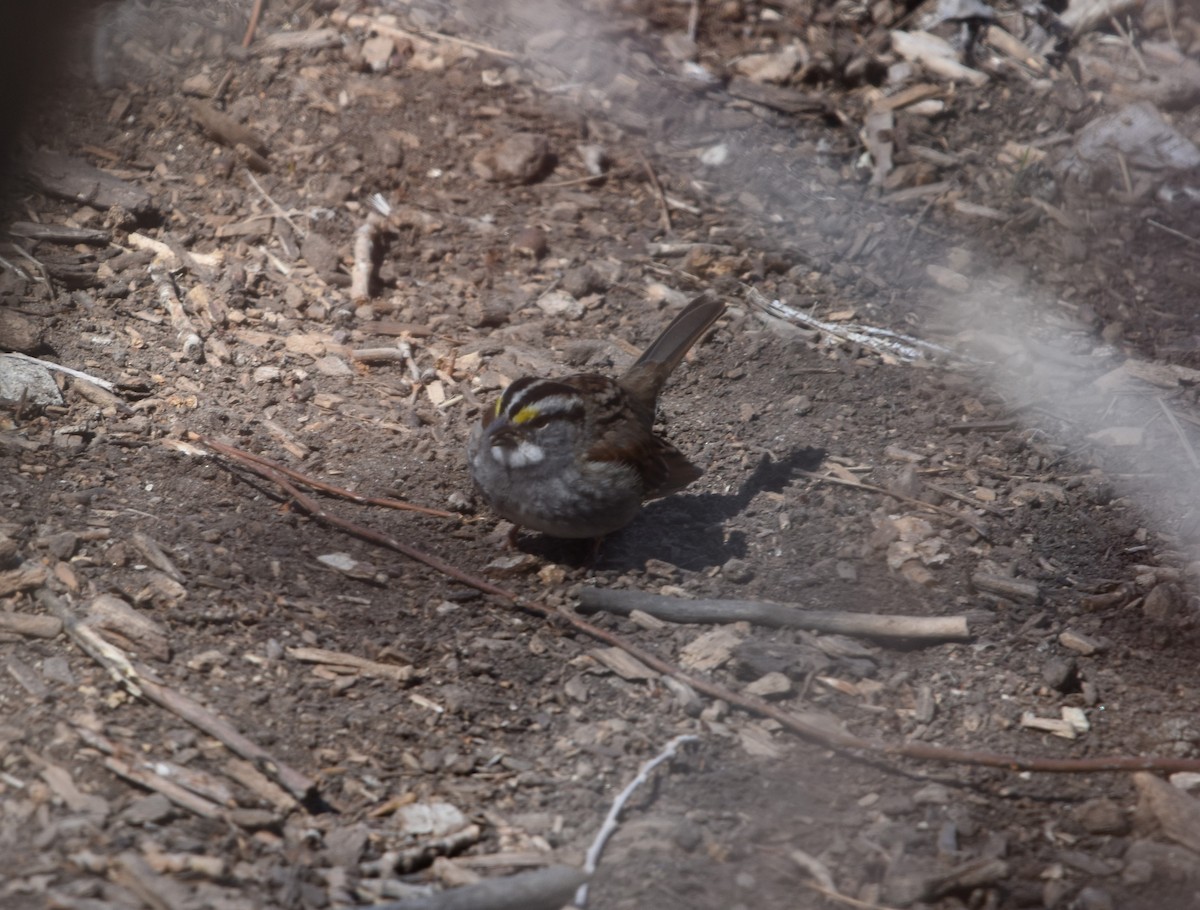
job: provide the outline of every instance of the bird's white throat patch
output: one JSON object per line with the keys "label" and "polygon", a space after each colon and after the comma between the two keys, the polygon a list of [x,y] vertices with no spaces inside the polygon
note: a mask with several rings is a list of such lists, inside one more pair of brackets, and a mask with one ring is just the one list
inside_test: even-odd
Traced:
{"label": "bird's white throat patch", "polygon": [[491,452],[496,461],[509,469],[520,468],[540,463],[545,459],[545,453],[543,448],[525,439],[515,448],[507,448],[499,446],[491,446]]}

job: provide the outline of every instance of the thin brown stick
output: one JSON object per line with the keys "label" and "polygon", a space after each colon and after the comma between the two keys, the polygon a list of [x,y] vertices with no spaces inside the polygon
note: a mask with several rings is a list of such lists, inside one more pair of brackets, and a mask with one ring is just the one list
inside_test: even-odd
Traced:
{"label": "thin brown stick", "polygon": [[665,232],[669,234],[673,229],[668,203],[663,189],[651,164],[643,152],[637,148],[637,153],[645,171],[650,184],[653,190],[658,204],[662,226]]}
{"label": "thin brown stick", "polygon": [[1158,404],[1180,441],[1194,469],[1200,472],[1200,460],[1195,449],[1183,430],[1176,416],[1164,399],[1157,398]]}
{"label": "thin brown stick", "polygon": [[100,734],[76,723],[74,728],[83,741],[106,755],[104,764],[115,774],[132,782],[145,789],[160,793],[176,805],[201,817],[209,819],[227,819],[225,808],[215,802],[189,790],[162,774],[149,770],[144,762],[134,758],[130,752]]}
{"label": "thin brown stick", "polygon": [[439,44],[449,43],[479,51],[505,60],[519,60],[521,55],[479,42],[442,33],[415,28],[402,27],[392,22],[386,22],[368,15],[339,10],[330,15],[330,21],[343,28],[352,28],[361,29],[378,34],[410,41],[416,44],[435,47]]}
{"label": "thin brown stick", "polygon": [[1181,771],[1200,772],[1200,759],[1122,756],[1077,759],[1029,758],[1013,754],[953,748],[917,742],[892,743],[866,739],[831,726],[823,715],[790,713],[762,699],[730,690],[719,684],[685,673],[681,668],[614,633],[537,601],[521,599],[518,595],[467,572],[417,548],[324,511],[316,501],[303,494],[276,471],[249,461],[251,469],[281,486],[292,497],[296,505],[318,521],[372,543],[400,553],[474,589],[498,598],[502,603],[564,625],[595,640],[617,647],[663,675],[672,677],[700,692],[756,715],[771,718],[800,737],[832,749],[853,754],[902,757],[938,762],[1035,772],[1076,773],[1151,771],[1170,773]]}
{"label": "thin brown stick", "polygon": [[1005,514],[1003,509],[986,503],[937,483],[922,478],[921,484],[930,490],[963,503],[973,508],[977,508],[1003,518]]}
{"label": "thin brown stick", "polygon": [[262,456],[242,450],[201,434],[190,433],[189,438],[212,450],[253,468],[261,467],[288,477],[309,488],[345,499],[354,503],[398,510],[411,511],[435,517],[461,520],[461,516],[455,513],[431,508],[383,497],[368,497],[340,487],[320,481],[306,474],[287,467]]}
{"label": "thin brown stick", "polygon": [[940,642],[972,639],[967,616],[916,616],[808,610],[797,605],[755,601],[718,599],[687,599],[640,591],[585,587],[580,591],[580,612],[604,611],[626,616],[637,610],[666,621],[681,623],[729,623],[743,621],[771,627],[800,628],[823,632],[913,642]]}
{"label": "thin brown stick", "polygon": [[863,901],[830,889],[813,882],[801,880],[800,884],[820,894],[830,900],[863,910],[897,910],[893,906]]}
{"label": "thin brown stick", "polygon": [[915,506],[940,513],[952,519],[961,521],[985,539],[991,539],[986,529],[976,517],[895,492],[879,486],[848,480],[839,477],[798,469],[793,474],[807,477],[818,481],[881,494]]}
{"label": "thin brown stick", "polygon": [[148,669],[135,664],[121,651],[88,626],[81,624],[67,603],[43,588],[37,595],[39,601],[63,622],[65,630],[81,649],[102,666],[135,697],[144,698],[171,712],[226,745],[231,751],[252,762],[303,803],[316,795],[316,782],[277,759],[199,703],[159,682]]}
{"label": "thin brown stick", "polygon": [[1194,245],[1200,245],[1200,239],[1191,236],[1161,223],[1153,219],[1148,218],[1146,223],[1156,228]]}
{"label": "thin brown stick", "polygon": [[596,184],[611,179],[617,179],[628,175],[629,171],[622,169],[607,171],[600,174],[592,174],[582,177],[561,180],[536,184],[536,187],[545,189],[566,187],[583,184]]}
{"label": "thin brown stick", "polygon": [[247,28],[243,38],[241,46],[244,48],[249,48],[254,39],[264,5],[265,0],[255,0],[251,13]]}

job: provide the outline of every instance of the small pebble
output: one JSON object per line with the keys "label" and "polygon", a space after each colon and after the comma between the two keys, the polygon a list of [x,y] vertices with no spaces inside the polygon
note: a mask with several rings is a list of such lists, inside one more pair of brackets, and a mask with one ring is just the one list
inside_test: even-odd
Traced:
{"label": "small pebble", "polygon": [[744,584],[749,582],[756,576],[753,568],[747,561],[737,558],[733,558],[726,562],[722,568],[722,575],[729,581],[736,584]]}

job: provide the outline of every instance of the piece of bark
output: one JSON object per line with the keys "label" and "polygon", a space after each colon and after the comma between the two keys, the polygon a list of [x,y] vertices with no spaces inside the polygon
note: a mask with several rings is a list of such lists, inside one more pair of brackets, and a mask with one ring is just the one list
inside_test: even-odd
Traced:
{"label": "piece of bark", "polygon": [[263,774],[250,762],[231,757],[226,763],[224,769],[227,775],[263,800],[283,812],[290,812],[296,808],[296,801],[293,797]]}
{"label": "piece of bark", "polygon": [[579,869],[566,866],[551,866],[544,869],[519,873],[508,877],[488,879],[477,884],[441,892],[427,897],[414,898],[374,906],[371,910],[555,910],[569,903],[576,889],[588,880],[588,876]]}
{"label": "piece of bark", "polygon": [[661,675],[647,667],[640,661],[619,648],[611,647],[593,649],[588,652],[590,656],[603,666],[625,680],[630,681],[640,681],[656,679]]}
{"label": "piece of bark", "polygon": [[411,665],[388,664],[370,660],[356,655],[316,648],[298,647],[287,650],[288,656],[299,661],[353,669],[365,675],[407,684],[417,674]]}
{"label": "piece of bark", "polygon": [[63,627],[62,621],[55,617],[42,615],[10,612],[0,612],[0,632],[38,638],[53,638],[61,632]]}
{"label": "piece of bark", "polygon": [[45,567],[30,563],[24,563],[18,568],[0,572],[0,597],[6,597],[12,594],[41,587],[46,581],[49,575],[48,571]]}
{"label": "piece of bark", "polygon": [[824,115],[832,113],[832,109],[828,101],[820,96],[801,92],[781,86],[760,84],[743,77],[735,77],[730,80],[726,90],[730,95],[783,113],[797,115],[801,114]]}
{"label": "piece of bark", "polygon": [[131,891],[151,910],[185,910],[192,905],[187,886],[170,877],[159,875],[138,853],[127,851],[117,856],[109,869],[109,877],[117,884]]}
{"label": "piece of bark", "polygon": [[37,701],[44,701],[50,697],[50,688],[38,673],[34,669],[14,656],[8,659],[5,668],[9,675],[32,697]]}
{"label": "piece of bark", "polygon": [[889,901],[907,906],[918,901],[932,901],[952,892],[967,891],[1004,881],[1010,876],[1011,866],[1004,860],[986,857],[969,861],[942,873],[907,875],[886,883]]}
{"label": "piece of bark", "polygon": [[187,359],[196,362],[202,361],[204,354],[204,344],[190,318],[186,313],[176,291],[174,281],[166,270],[160,266],[152,265],[150,269],[150,275],[158,293],[159,302],[169,313],[173,326],[176,330],[180,350]]}
{"label": "piece of bark", "polygon": [[1167,837],[1196,852],[1200,852],[1200,802],[1158,777],[1147,772],[1138,772],[1132,776],[1139,795],[1139,814],[1148,815],[1158,822]]}
{"label": "piece of bark", "polygon": [[189,106],[194,119],[213,139],[232,148],[243,146],[249,151],[265,157],[269,151],[267,144],[254,130],[240,123],[232,117],[202,101],[193,101]]}
{"label": "piece of bark", "polygon": [[135,531],[130,540],[150,564],[161,571],[173,580],[183,584],[185,577],[158,543],[141,531]]}
{"label": "piece of bark", "polygon": [[93,629],[80,622],[65,601],[43,588],[37,594],[39,602],[62,621],[68,634],[85,652],[100,664],[135,697],[143,697],[178,716],[203,732],[217,739],[237,755],[255,763],[307,807],[325,806],[315,781],[288,765],[236,730],[232,725],[189,697],[166,686],[151,676],[148,671],[133,664],[124,653],[107,641]]}
{"label": "piece of bark", "polygon": [[46,193],[89,205],[101,210],[118,206],[134,214],[143,214],[151,210],[151,196],[145,190],[97,168],[86,162],[58,152],[43,149],[34,156],[29,165],[29,172]]}
{"label": "piece of bark", "polygon": [[118,776],[148,790],[161,794],[173,804],[202,818],[221,819],[225,817],[226,810],[206,797],[189,790],[169,777],[152,770],[153,765],[135,756],[130,750],[115,743],[95,731],[77,724],[75,730],[83,741],[106,755],[104,766]]}
{"label": "piece of bark", "polygon": [[784,604],[735,600],[685,600],[641,592],[586,588],[580,593],[580,612],[585,614],[602,610],[624,616],[637,609],[663,620],[681,623],[731,623],[743,621],[771,627],[799,628],[876,638],[934,641],[965,640],[973,638],[967,616],[929,617],[849,613],[836,611],[811,611]]}
{"label": "piece of bark", "polygon": [[330,27],[293,32],[277,32],[264,36],[255,46],[255,51],[261,55],[290,50],[313,51],[340,46],[341,34],[338,29]]}
{"label": "piece of bark", "polygon": [[85,623],[116,639],[119,646],[146,654],[158,660],[167,661],[171,656],[171,648],[165,628],[118,597],[102,593],[90,602]]}
{"label": "piece of bark", "polygon": [[71,245],[81,243],[99,245],[106,245],[110,239],[109,231],[60,225],[29,222],[13,222],[8,229],[11,234],[29,239]]}
{"label": "piece of bark", "polygon": [[996,575],[982,572],[975,572],[971,578],[972,584],[979,590],[1019,602],[1037,603],[1040,598],[1040,593],[1037,583],[1029,580]]}

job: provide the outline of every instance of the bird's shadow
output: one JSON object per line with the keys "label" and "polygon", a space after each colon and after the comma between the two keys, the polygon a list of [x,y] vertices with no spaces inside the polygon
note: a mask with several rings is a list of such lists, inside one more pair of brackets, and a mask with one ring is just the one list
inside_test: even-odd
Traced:
{"label": "bird's shadow", "polygon": [[818,467],[826,453],[819,448],[803,448],[774,461],[764,455],[754,470],[735,491],[727,493],[680,493],[649,503],[631,525],[604,539],[597,554],[594,541],[568,541],[538,535],[520,537],[519,549],[547,560],[570,566],[620,571],[642,568],[651,559],[660,560],[690,571],[699,571],[746,554],[746,536],[740,531],[726,533],[725,524],[744,510],[754,497],[761,492],[780,492],[798,471],[812,471]]}

